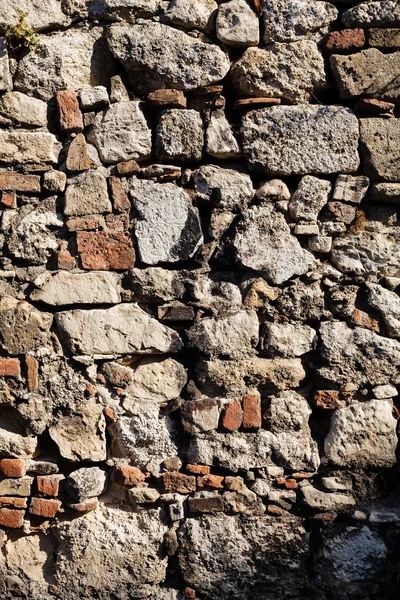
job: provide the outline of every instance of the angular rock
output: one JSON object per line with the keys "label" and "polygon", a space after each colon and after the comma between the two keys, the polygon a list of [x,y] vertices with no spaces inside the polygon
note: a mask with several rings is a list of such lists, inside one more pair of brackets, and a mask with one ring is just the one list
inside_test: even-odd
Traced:
{"label": "angular rock", "polygon": [[11,297],[3,296],[0,301],[0,345],[3,350],[12,355],[22,354],[34,351],[46,345],[53,318],[51,314],[39,311],[27,302],[18,300]]}
{"label": "angular rock", "polygon": [[98,467],[91,467],[87,468],[81,468],[70,473],[66,481],[66,488],[72,499],[76,502],[81,502],[94,497],[101,495],[105,488],[106,480],[106,473]]}
{"label": "angular rock", "polygon": [[130,272],[130,281],[133,293],[133,298],[135,301],[152,302],[165,302],[183,298],[185,292],[184,279],[179,272],[166,270],[160,267],[150,267],[142,269],[132,269]]}
{"label": "angular rock", "polygon": [[349,202],[356,204],[360,204],[368,191],[369,184],[369,180],[367,177],[361,176],[339,175],[335,183],[334,190],[332,196],[332,200],[336,201]]}
{"label": "angular rock", "polygon": [[238,141],[234,135],[230,124],[227,119],[223,110],[216,110],[212,112],[210,121],[206,131],[206,142],[205,149],[208,155],[221,160],[230,159],[241,156],[241,150]]}
{"label": "angular rock", "polygon": [[148,22],[131,26],[116,24],[111,26],[108,36],[109,47],[116,58],[122,62],[127,70],[132,85],[135,91],[146,93],[162,88],[169,88],[185,90],[191,90],[201,86],[206,86],[217,82],[224,78],[230,67],[229,59],[216,45],[206,44],[179,31],[162,24]]}
{"label": "angular rock", "polygon": [[149,93],[147,97],[147,104],[154,108],[163,108],[167,107],[174,108],[187,108],[187,101],[185,96],[183,92],[179,90],[171,89],[161,89]]}
{"label": "angular rock", "polygon": [[231,70],[231,77],[235,88],[239,96],[243,97],[252,96],[282,98],[291,103],[307,103],[315,93],[327,86],[323,57],[314,41],[308,40],[301,40],[290,43],[276,43],[263,48],[249,48],[233,66]]}
{"label": "angular rock", "polygon": [[327,2],[315,2],[312,0],[263,0],[263,16],[265,29],[264,38],[264,43],[296,41],[295,40],[305,37],[319,41],[328,30],[329,26],[335,21],[338,13],[337,9],[331,4]]}
{"label": "angular rock", "polygon": [[153,402],[158,404],[162,404],[178,398],[187,380],[187,376],[186,369],[179,363],[171,358],[163,358],[152,357],[150,358],[145,358],[136,364],[132,375],[132,379],[126,391],[128,397],[134,401],[139,401]]}
{"label": "angular rock", "polygon": [[303,325],[290,323],[265,323],[262,334],[262,348],[269,356],[276,356],[276,354],[287,357],[298,357],[310,351],[314,346],[317,338],[316,331],[307,325]]}
{"label": "angular rock", "polygon": [[311,254],[302,248],[297,239],[292,235],[283,215],[276,211],[273,204],[253,207],[244,212],[233,242],[238,262],[244,266],[261,272],[270,281],[275,284],[283,283],[295,274],[299,275],[307,272],[314,259]]}
{"label": "angular rock", "polygon": [[204,138],[203,123],[200,114],[196,110],[176,109],[170,109],[164,111],[160,116],[156,131],[156,140],[155,149],[158,160],[177,161],[201,161],[204,142]]}
{"label": "angular rock", "polygon": [[311,485],[306,485],[301,488],[304,501],[311,509],[325,512],[329,511],[338,512],[344,512],[353,510],[356,505],[356,500],[351,494],[339,493],[329,493],[321,491]]}
{"label": "angular rock", "polygon": [[[24,11],[28,13],[25,18],[26,22],[32,26],[37,31],[41,31],[50,29],[61,28],[69,24],[70,20],[63,11],[59,1],[55,0],[24,0],[22,7]],[[18,19],[17,9],[21,9],[21,3],[17,0],[7,0],[7,5],[3,4],[0,7],[0,28],[2,29],[6,27],[15,25]]]}
{"label": "angular rock", "polygon": [[33,132],[18,129],[13,131],[0,130],[0,161],[12,164],[19,164],[33,163],[38,164],[42,163],[47,164],[53,164],[58,162],[59,145],[54,135],[46,132]]}
{"label": "angular rock", "polygon": [[259,20],[254,11],[245,0],[232,0],[219,6],[216,22],[216,30],[217,36],[220,42],[229,46],[237,47],[241,48],[251,46],[257,46],[259,42],[260,38]]}
{"label": "angular rock", "polygon": [[361,29],[349,29],[341,31],[335,31],[328,34],[325,37],[323,41],[325,50],[328,54],[349,54],[363,48],[366,41],[364,31]]}
{"label": "angular rock", "polygon": [[9,61],[7,49],[6,39],[4,37],[0,37],[0,91],[4,92],[12,89],[12,84],[13,84],[10,72]]}
{"label": "angular rock", "polygon": [[318,369],[319,375],[341,389],[351,391],[369,383],[374,386],[391,383],[395,385],[400,382],[400,342],[378,335],[374,332],[360,327],[351,330],[344,322],[332,322],[330,323],[322,323],[320,329],[321,343],[321,355],[327,365]]}
{"label": "angular rock", "polygon": [[40,100],[28,96],[19,92],[8,92],[0,97],[0,123],[9,125],[14,124],[29,127],[47,127],[47,104]]}
{"label": "angular rock", "polygon": [[[138,213],[138,219],[134,227],[140,259],[145,263],[152,265],[162,262],[174,262],[187,259],[193,256],[201,244],[203,240],[198,213],[193,207],[189,196],[185,191],[170,183],[160,184],[150,181],[132,179],[129,184],[130,196],[134,206]],[[151,202],[147,201],[151,197]]]}
{"label": "angular rock", "polygon": [[377,118],[375,119],[360,119],[360,143],[361,155],[364,159],[363,164],[364,173],[374,181],[400,181],[400,148],[398,142],[400,131],[400,121],[397,119],[390,119],[386,120]]}
{"label": "angular rock", "polygon": [[374,27],[388,27],[400,25],[400,8],[395,0],[382,0],[370,2],[362,2],[344,12],[341,18],[344,25],[349,28],[356,27],[361,27],[365,28]]}
{"label": "angular rock", "polygon": [[66,185],[67,178],[65,173],[61,171],[55,170],[51,170],[44,173],[43,178],[43,186],[46,190],[54,192],[64,192]]}
{"label": "angular rock", "polygon": [[122,161],[127,161],[132,159],[139,160],[143,160],[149,158],[151,153],[151,131],[148,126],[142,111],[140,102],[130,101],[132,102],[120,102],[112,105],[102,113],[97,115],[95,124],[93,130],[90,134],[90,139],[95,145],[103,162],[107,164],[112,164]]}
{"label": "angular rock", "polygon": [[384,400],[372,400],[362,403],[357,403],[345,408],[337,409],[333,415],[329,435],[325,438],[324,447],[326,456],[333,463],[340,466],[355,467],[391,467],[396,461],[395,453],[397,445],[396,420],[392,414],[392,406]]}
{"label": "angular rock", "polygon": [[296,191],[292,197],[289,204],[289,212],[291,217],[296,221],[317,221],[319,213],[328,202],[332,189],[332,184],[327,180],[308,175],[302,178]]}
{"label": "angular rock", "polygon": [[369,305],[380,312],[383,320],[385,324],[388,335],[395,338],[400,339],[400,297],[394,292],[388,290],[377,284],[371,283],[367,285],[367,300]]}
{"label": "angular rock", "polygon": [[82,109],[85,111],[94,111],[96,112],[105,107],[110,103],[107,88],[103,86],[95,86],[95,87],[81,91],[79,96]]}
{"label": "angular rock", "polygon": [[361,96],[387,100],[396,100],[400,98],[400,51],[392,54],[384,54],[375,48],[370,48],[349,56],[334,55],[330,59],[330,64],[341,98],[346,99],[353,99]]}
{"label": "angular rock", "polygon": [[[38,441],[36,437],[28,436],[24,436],[18,433],[13,432],[3,428],[4,423],[0,419],[0,456],[16,456],[23,458],[32,457],[36,452]],[[9,425],[6,422],[5,425]]]}
{"label": "angular rock", "polygon": [[359,135],[357,119],[350,109],[334,106],[325,107],[315,106],[277,106],[271,108],[252,111],[243,117],[241,133],[243,150],[249,166],[252,170],[273,175],[329,174],[338,172],[349,173],[356,171],[359,165],[358,148],[358,139]]}
{"label": "angular rock", "polygon": [[88,154],[88,149],[84,135],[80,132],[71,142],[68,147],[68,151],[66,160],[65,164],[68,170],[78,172],[83,171],[87,171],[93,163]]}
{"label": "angular rock", "polygon": [[84,127],[83,118],[81,113],[77,96],[74,90],[58,90],[55,95],[58,111],[59,127],[62,132],[76,132],[83,131]]}
{"label": "angular rock", "polygon": [[247,174],[231,169],[227,169],[212,165],[203,165],[193,173],[193,179],[198,200],[205,202],[220,209],[236,212],[245,208],[254,196],[254,191],[251,179]]}
{"label": "angular rock", "polygon": [[352,234],[343,235],[335,239],[332,250],[332,263],[341,271],[347,273],[354,273],[365,276],[371,274],[377,274],[389,276],[395,276],[398,272],[400,264],[400,252],[399,245],[400,237],[398,233],[390,231],[375,232],[363,231]]}
{"label": "angular rock", "polygon": [[218,320],[211,318],[203,318],[187,332],[189,345],[208,355],[220,355],[232,358],[239,358],[254,353],[254,349],[258,342],[259,322],[255,311],[241,311],[236,314]]}
{"label": "angular rock", "polygon": [[52,440],[57,444],[61,456],[66,459],[73,462],[86,461],[92,461],[94,462],[106,460],[105,419],[103,413],[103,407],[94,400],[96,399],[92,398],[87,400],[69,414],[64,415],[60,413],[54,418],[54,423],[49,429],[49,433]]}
{"label": "angular rock", "polygon": [[3,479],[0,483],[0,496],[19,496],[26,497],[30,496],[31,492],[31,486],[33,482],[33,477],[25,476],[20,478],[14,479]]}
{"label": "angular rock", "polygon": [[133,488],[128,490],[128,496],[129,500],[133,505],[142,504],[152,504],[156,502],[160,498],[160,494],[156,489],[152,488]]}
{"label": "angular rock", "polygon": [[46,277],[35,281],[35,285],[38,286],[30,295],[30,300],[43,302],[52,306],[62,306],[76,304],[115,304],[120,302],[120,277],[114,273],[90,272],[92,273],[70,273],[65,271],[61,271],[52,276],[48,273]]}
{"label": "angular rock", "polygon": [[174,25],[189,30],[195,29],[207,32],[211,31],[213,28],[218,7],[217,3],[213,0],[170,0],[166,9],[161,18],[161,22],[170,25]]}
{"label": "angular rock", "polygon": [[57,90],[68,89],[74,90],[95,85],[107,85],[109,79],[114,73],[114,66],[103,35],[103,27],[83,25],[83,26],[56,33],[52,35],[40,35],[40,41],[33,51],[25,55],[19,63],[15,81],[15,89],[46,101],[50,99]]}
{"label": "angular rock", "polygon": [[370,46],[385,50],[396,50],[400,49],[400,29],[372,29],[368,29],[368,41]]}
{"label": "angular rock", "polygon": [[400,203],[400,183],[375,183],[370,190],[369,199],[374,202],[394,204]]}
{"label": "angular rock", "polygon": [[162,325],[134,304],[125,303],[108,309],[76,310],[57,313],[56,318],[57,327],[68,348],[71,352],[83,354],[153,354],[175,352],[181,348],[182,344],[178,334],[172,330]]}
{"label": "angular rock", "polygon": [[68,185],[65,193],[64,212],[64,216],[78,216],[112,212],[112,206],[108,196],[107,183],[105,177],[100,173],[93,170],[89,170],[76,180],[76,183]]}
{"label": "angular rock", "polygon": [[113,231],[94,232],[77,232],[77,246],[83,269],[94,270],[125,270],[131,268],[135,263],[136,256],[131,239],[125,232]]}

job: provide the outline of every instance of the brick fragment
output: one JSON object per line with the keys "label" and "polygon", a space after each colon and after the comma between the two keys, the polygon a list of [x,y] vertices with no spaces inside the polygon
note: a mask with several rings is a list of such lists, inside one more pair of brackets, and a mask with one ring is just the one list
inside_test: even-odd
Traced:
{"label": "brick fragment", "polygon": [[187,102],[185,97],[182,91],[174,89],[159,89],[148,94],[147,100],[147,104],[152,107],[156,108],[159,107],[186,108]]}
{"label": "brick fragment", "polygon": [[79,172],[88,170],[93,163],[93,162],[89,157],[87,151],[87,147],[85,138],[83,134],[79,133],[71,142],[68,148],[66,162],[66,166],[69,171]]}
{"label": "brick fragment", "polygon": [[183,594],[185,598],[192,599],[193,599],[196,597],[196,593],[194,589],[187,587],[184,590]]}
{"label": "brick fragment", "polygon": [[222,489],[223,487],[224,477],[210,474],[197,478],[197,485],[199,489],[209,488],[214,489]]}
{"label": "brick fragment", "polygon": [[107,214],[105,218],[106,226],[107,230],[118,231],[123,231],[127,232],[129,229],[129,213],[125,212],[117,215],[113,214]]}
{"label": "brick fragment", "polygon": [[100,505],[97,498],[90,498],[78,503],[74,503],[69,505],[69,508],[80,513],[85,513],[90,512],[97,509],[96,508]]}
{"label": "brick fragment", "polygon": [[66,227],[69,232],[85,231],[94,231],[101,230],[105,228],[105,218],[101,215],[93,215],[91,216],[83,216],[75,217],[71,218],[66,221]]}
{"label": "brick fragment", "polygon": [[363,29],[347,29],[340,31],[331,32],[326,35],[323,41],[325,49],[328,54],[347,54],[363,48],[365,44],[365,35]]}
{"label": "brick fragment", "polygon": [[84,129],[82,114],[80,110],[78,99],[76,93],[72,90],[63,90],[56,92],[55,98],[57,103],[59,118],[59,123],[61,131],[66,132],[80,132]]}
{"label": "brick fragment", "polygon": [[121,162],[117,164],[117,171],[119,175],[124,176],[130,176],[136,174],[140,172],[140,167],[135,160],[132,159],[132,160]]}
{"label": "brick fragment", "polygon": [[133,267],[135,263],[135,252],[131,240],[127,234],[123,232],[98,232],[94,233],[80,232],[77,235],[77,246],[83,268],[89,270],[125,270]]}
{"label": "brick fragment", "polygon": [[110,190],[114,211],[121,212],[131,209],[131,204],[128,196],[120,179],[113,176],[108,178],[108,182]]}
{"label": "brick fragment", "polygon": [[168,305],[160,306],[157,309],[157,313],[158,319],[164,322],[186,322],[193,321],[195,317],[194,309],[190,306],[186,306],[182,304],[176,304],[172,305]]}
{"label": "brick fragment", "polygon": [[68,248],[68,242],[62,241],[60,245],[60,248],[56,254],[56,258],[57,268],[63,270],[72,270],[76,265],[75,258],[71,254]]}
{"label": "brick fragment", "polygon": [[241,426],[243,419],[243,412],[240,401],[235,401],[229,404],[228,404],[222,416],[221,423],[222,427],[228,431],[232,432],[237,430]]}
{"label": "brick fragment", "polygon": [[193,464],[187,464],[186,466],[186,470],[190,471],[189,472],[201,475],[206,475],[210,473],[210,468],[209,466]]}
{"label": "brick fragment", "polygon": [[164,486],[166,492],[175,492],[184,494],[189,493],[196,491],[196,479],[194,476],[190,476],[177,472],[167,472],[162,475]]}
{"label": "brick fragment", "polygon": [[354,207],[350,205],[339,202],[332,201],[327,203],[326,208],[326,214],[328,219],[337,222],[342,222],[348,225],[352,223],[356,215],[356,211]]}
{"label": "brick fragment", "polygon": [[118,465],[115,470],[114,477],[114,481],[120,485],[131,487],[138,487],[145,480],[145,476],[140,469],[132,466]]}
{"label": "brick fragment", "polygon": [[29,510],[30,514],[31,514],[47,518],[53,518],[61,506],[61,502],[59,500],[51,499],[47,499],[35,497],[32,497],[30,506]]}
{"label": "brick fragment", "polygon": [[0,377],[11,377],[18,378],[20,375],[20,363],[18,359],[10,358],[0,358]]}
{"label": "brick fragment", "polygon": [[380,328],[378,320],[371,317],[366,312],[356,309],[353,313],[352,317],[352,321],[356,324],[369,329],[377,333],[380,333]]}
{"label": "brick fragment", "polygon": [[281,98],[269,98],[259,97],[257,98],[250,98],[237,100],[234,105],[234,111],[241,112],[247,111],[270,106],[279,105],[281,104]]}
{"label": "brick fragment", "polygon": [[314,403],[318,408],[327,409],[331,409],[342,408],[346,407],[353,395],[349,392],[343,392],[336,390],[320,390],[315,392],[314,399]]}
{"label": "brick fragment", "polygon": [[23,525],[25,512],[21,510],[10,509],[6,508],[0,508],[0,526],[8,528],[21,528]]}
{"label": "brick fragment", "polygon": [[34,357],[27,355],[25,358],[26,374],[28,389],[31,392],[37,390],[39,386],[39,379],[38,362]]}
{"label": "brick fragment", "polygon": [[36,482],[37,480],[37,489],[39,493],[48,496],[53,497],[57,497],[59,493],[59,486],[60,482],[63,478],[63,476],[57,475],[49,475],[47,476],[38,476]]}
{"label": "brick fragment", "polygon": [[13,172],[0,172],[0,190],[12,191],[17,192],[27,192],[36,193],[40,192],[41,188],[40,181],[40,176],[34,175],[29,175],[21,174]]}
{"label": "brick fragment", "polygon": [[363,117],[386,117],[390,118],[394,116],[395,104],[391,102],[384,101],[375,99],[361,99],[356,103],[355,108],[355,112],[359,115]]}
{"label": "brick fragment", "polygon": [[7,496],[4,496],[0,497],[0,508],[8,507],[9,508],[22,509],[26,509],[28,500],[26,498]]}
{"label": "brick fragment", "polygon": [[192,513],[206,513],[223,512],[223,502],[221,496],[210,496],[203,498],[188,498],[189,508]]}
{"label": "brick fragment", "polygon": [[243,406],[243,429],[248,430],[261,428],[262,421],[261,420],[261,402],[260,397],[250,394],[246,394],[243,398],[242,404]]}
{"label": "brick fragment", "polygon": [[19,478],[24,476],[26,469],[25,465],[25,461],[19,459],[9,458],[5,458],[0,460],[0,473],[3,477],[12,478]]}
{"label": "brick fragment", "polygon": [[14,191],[2,191],[1,194],[1,205],[6,208],[11,209],[16,208],[17,206],[17,199],[16,192]]}

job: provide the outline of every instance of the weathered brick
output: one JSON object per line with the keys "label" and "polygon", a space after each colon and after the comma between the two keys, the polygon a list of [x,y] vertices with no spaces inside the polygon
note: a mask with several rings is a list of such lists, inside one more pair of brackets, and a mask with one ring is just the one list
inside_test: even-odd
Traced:
{"label": "weathered brick", "polygon": [[190,476],[177,472],[167,472],[162,475],[165,491],[169,492],[188,493],[196,491],[196,479],[194,476]]}
{"label": "weathered brick", "polygon": [[228,404],[222,416],[221,423],[222,427],[228,431],[232,432],[237,430],[242,425],[243,417],[243,412],[240,401],[235,401],[229,404]]}
{"label": "weathered brick", "polygon": [[89,169],[93,162],[89,157],[87,151],[87,147],[85,138],[83,134],[79,133],[71,142],[68,148],[66,162],[66,166],[68,170],[78,172],[85,171]]}
{"label": "weathered brick", "polygon": [[344,408],[352,398],[352,394],[348,392],[343,392],[336,390],[320,390],[315,392],[314,399],[314,403],[318,408],[329,409]]}
{"label": "weathered brick", "polygon": [[192,599],[193,599],[196,597],[196,593],[194,589],[187,587],[184,590],[183,594],[185,598]]}
{"label": "weathered brick", "polygon": [[25,476],[25,461],[19,459],[9,458],[5,458],[0,460],[0,473],[3,477],[12,478],[19,478]]}
{"label": "weathered brick", "polygon": [[84,232],[101,230],[105,228],[105,218],[101,215],[92,215],[90,216],[82,216],[70,218],[66,221],[66,227],[69,232],[73,232],[84,231]]}
{"label": "weathered brick", "polygon": [[327,34],[324,39],[324,46],[327,53],[346,54],[363,48],[365,44],[365,35],[363,29],[344,29],[346,30],[332,32]]}
{"label": "weathered brick", "polygon": [[0,190],[5,190],[9,191],[38,193],[41,189],[40,180],[40,176],[34,175],[29,175],[21,174],[13,172],[0,172]]}
{"label": "weathered brick", "polygon": [[246,394],[243,398],[242,404],[243,406],[243,429],[248,430],[255,429],[259,429],[262,423],[261,418],[261,401],[259,397],[251,394]]}
{"label": "weathered brick", "polygon": [[62,241],[60,245],[60,248],[56,255],[57,268],[63,270],[72,270],[76,265],[75,258],[71,254],[68,248],[68,242]]}
{"label": "weathered brick", "polygon": [[80,232],[77,235],[77,246],[83,268],[89,270],[125,270],[133,267],[135,263],[135,252],[131,240],[128,235],[123,232],[98,232],[94,233]]}
{"label": "weathered brick", "polygon": [[7,496],[3,496],[1,497],[0,498],[0,508],[9,507],[7,508],[23,509],[27,508],[27,504],[28,500],[27,498]]}
{"label": "weathered brick", "polygon": [[27,355],[25,358],[26,374],[28,389],[31,392],[37,390],[39,386],[39,379],[38,362],[34,357]]}
{"label": "weathered brick", "polygon": [[189,472],[201,475],[206,475],[210,473],[210,468],[209,466],[193,464],[188,464],[187,463],[186,468]]}
{"label": "weathered brick", "polygon": [[1,193],[0,191],[1,199],[1,203],[3,207],[7,208],[12,209],[17,207],[17,199],[16,192],[14,191],[2,191]]}
{"label": "weathered brick", "polygon": [[188,498],[189,507],[190,511],[194,513],[210,513],[219,512],[223,511],[223,502],[221,496],[210,496],[203,498]]}
{"label": "weathered brick", "polygon": [[59,500],[51,499],[47,499],[35,497],[32,497],[30,506],[29,511],[31,514],[43,517],[50,518],[54,517],[61,506],[61,502]]}
{"label": "weathered brick", "polygon": [[378,320],[372,317],[362,310],[356,309],[353,313],[352,317],[352,321],[356,324],[369,329],[377,333],[380,333],[380,328]]}
{"label": "weathered brick", "polygon": [[360,99],[355,106],[355,112],[361,116],[366,117],[394,117],[395,104],[391,102],[384,101],[375,99]]}
{"label": "weathered brick", "polygon": [[185,97],[182,91],[174,89],[158,89],[153,92],[149,93],[147,100],[148,105],[152,107],[165,107],[182,108],[186,108],[187,102]]}
{"label": "weathered brick", "polygon": [[97,498],[89,498],[79,503],[75,503],[68,505],[71,509],[80,513],[85,513],[90,512],[94,510],[99,506],[99,503]]}
{"label": "weathered brick", "polygon": [[145,480],[145,476],[140,469],[132,466],[118,465],[115,470],[114,477],[114,481],[120,485],[131,487],[135,487],[139,486]]}
{"label": "weathered brick", "polygon": [[60,130],[64,132],[81,132],[84,128],[82,114],[80,110],[78,99],[75,92],[72,90],[61,90],[56,93],[56,100],[58,109]]}
{"label": "weathered brick", "polygon": [[17,510],[5,508],[0,508],[0,526],[10,528],[21,528],[23,525],[25,512],[21,510]]}
{"label": "weathered brick", "polygon": [[127,161],[121,162],[117,164],[117,171],[119,175],[124,176],[130,176],[136,174],[140,172],[140,167],[135,160],[129,160]]}
{"label": "weathered brick", "polygon": [[131,209],[131,204],[128,196],[120,179],[112,176],[108,178],[108,182],[112,199],[114,211],[121,212]]}
{"label": "weathered brick", "polygon": [[356,210],[353,206],[339,202],[334,202],[328,202],[326,209],[326,215],[329,220],[336,222],[342,222],[346,224],[351,224],[355,218],[356,214]]}
{"label": "weathered brick", "polygon": [[20,363],[18,359],[10,358],[0,358],[0,377],[11,377],[18,378],[20,375]]}
{"label": "weathered brick", "polygon": [[225,486],[223,486],[224,477],[211,474],[209,474],[202,477],[197,477],[197,487],[200,489],[208,488],[215,489],[221,489]]}
{"label": "weathered brick", "polygon": [[59,493],[59,486],[60,482],[63,478],[63,476],[57,475],[49,475],[47,476],[38,476],[36,482],[37,480],[37,489],[39,493],[48,496],[53,497],[57,497]]}

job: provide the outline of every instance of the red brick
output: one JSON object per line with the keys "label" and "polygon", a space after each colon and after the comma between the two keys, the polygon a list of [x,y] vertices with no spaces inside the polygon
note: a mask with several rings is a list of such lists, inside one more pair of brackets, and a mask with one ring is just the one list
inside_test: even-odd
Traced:
{"label": "red brick", "polygon": [[19,509],[23,509],[27,508],[27,498],[18,497],[4,496],[0,498],[0,506],[1,508],[5,507]]}
{"label": "red brick", "polygon": [[117,171],[119,175],[124,176],[130,176],[136,174],[140,172],[140,167],[137,163],[137,162],[133,160],[128,160],[130,161],[121,162],[117,164]]}
{"label": "red brick", "polygon": [[170,472],[162,474],[165,490],[165,491],[169,492],[188,493],[196,491],[196,479],[194,476],[190,476],[177,472]]}
{"label": "red brick", "polygon": [[72,217],[66,221],[66,227],[69,232],[83,231],[85,232],[93,230],[105,229],[105,221],[103,216],[93,215],[95,216],[86,216]]}
{"label": "red brick", "polygon": [[89,270],[125,270],[133,267],[135,263],[135,252],[130,239],[128,235],[123,232],[96,232],[94,233],[80,232],[77,235],[77,245],[83,268]]}
{"label": "red brick", "polygon": [[187,463],[186,468],[189,472],[201,475],[206,475],[210,473],[210,468],[209,466],[193,464],[188,464]]}
{"label": "red brick", "polygon": [[79,107],[79,103],[76,94],[73,90],[65,90],[56,92],[56,100],[58,108],[60,129],[64,132],[78,132],[84,129],[82,114]]}
{"label": "red brick", "polygon": [[17,199],[16,192],[14,191],[2,191],[1,194],[1,204],[5,207],[10,209],[17,208]]}
{"label": "red brick", "polygon": [[70,504],[69,506],[71,509],[81,513],[85,513],[90,512],[96,509],[99,505],[98,499],[96,498],[90,498],[78,503]]}
{"label": "red brick", "polygon": [[112,199],[114,210],[118,212],[122,212],[131,209],[131,204],[128,196],[120,179],[116,177],[109,177],[108,182]]}
{"label": "red brick", "polygon": [[141,483],[145,480],[145,476],[140,469],[132,466],[118,465],[115,470],[114,477],[115,482],[121,485],[132,487],[140,486]]}
{"label": "red brick", "polygon": [[68,243],[65,241],[61,241],[60,248],[56,255],[57,268],[63,270],[71,270],[76,267],[76,262],[74,258],[71,254],[68,248]]}
{"label": "red brick", "polygon": [[221,423],[223,428],[227,430],[232,432],[237,430],[242,425],[243,417],[243,412],[240,401],[236,401],[231,403],[226,407],[222,417]]}
{"label": "red brick", "polygon": [[0,526],[10,528],[20,528],[23,526],[24,518],[24,511],[5,508],[0,508]]}
{"label": "red brick", "polygon": [[243,429],[249,430],[250,429],[259,429],[262,423],[261,418],[261,401],[259,397],[254,395],[246,394],[243,398]]}
{"label": "red brick", "polygon": [[324,39],[324,46],[327,53],[345,54],[350,53],[356,50],[363,48],[365,44],[365,35],[363,29],[344,29],[346,30],[332,32],[327,34]]}
{"label": "red brick", "polygon": [[348,403],[352,396],[351,393],[342,392],[335,390],[320,390],[315,392],[314,399],[314,403],[318,408],[329,409],[344,408]]}
{"label": "red brick", "polygon": [[148,105],[152,107],[167,107],[182,108],[186,108],[187,104],[186,99],[182,91],[173,89],[159,89],[149,93],[147,100]]}
{"label": "red brick", "polygon": [[47,518],[53,518],[56,514],[58,510],[61,506],[61,502],[59,500],[39,498],[37,497],[32,497],[30,506],[29,510],[30,514],[31,514]]}
{"label": "red brick", "polygon": [[278,98],[258,97],[260,98],[250,98],[237,100],[234,105],[234,110],[239,112],[243,112],[273,105],[280,105],[282,99]]}
{"label": "red brick", "polygon": [[378,320],[371,317],[365,312],[357,309],[353,312],[352,319],[355,324],[356,324],[369,329],[377,333],[380,333],[380,328]]}
{"label": "red brick", "polygon": [[79,172],[88,170],[93,163],[93,162],[89,157],[87,153],[87,147],[85,138],[83,134],[79,133],[71,142],[68,148],[66,162],[66,166],[69,171]]}
{"label": "red brick", "polygon": [[355,112],[361,116],[366,117],[394,117],[395,103],[374,99],[361,99],[356,103],[355,108]]}
{"label": "red brick", "polygon": [[37,476],[37,488],[39,493],[47,496],[54,497],[58,497],[59,490],[60,476],[56,475],[50,475],[46,476]]}
{"label": "red brick", "polygon": [[184,590],[183,594],[185,598],[192,599],[194,599],[196,596],[196,592],[192,588],[186,587]]}
{"label": "red brick", "polygon": [[29,391],[34,391],[38,389],[39,385],[39,377],[38,364],[37,360],[33,357],[27,355],[25,358],[26,374],[27,382]]}
{"label": "red brick", "polygon": [[214,489],[220,489],[224,487],[223,485],[224,477],[210,474],[197,478],[197,485],[199,489],[209,488]]}
{"label": "red brick", "polygon": [[18,359],[10,358],[11,359],[4,358],[0,358],[0,376],[10,377],[14,377],[18,378],[20,375],[20,363]]}
{"label": "red brick", "polygon": [[12,478],[19,478],[25,476],[25,463],[22,459],[5,458],[0,460],[0,472],[3,477]]}
{"label": "red brick", "polygon": [[120,214],[116,215],[117,214],[107,214],[105,220],[107,229],[115,231],[128,231],[129,227],[129,213],[124,213]]}
{"label": "red brick", "polygon": [[29,175],[21,174],[13,172],[0,172],[0,190],[3,190],[19,192],[29,192],[36,193],[41,191],[40,176],[34,175]]}

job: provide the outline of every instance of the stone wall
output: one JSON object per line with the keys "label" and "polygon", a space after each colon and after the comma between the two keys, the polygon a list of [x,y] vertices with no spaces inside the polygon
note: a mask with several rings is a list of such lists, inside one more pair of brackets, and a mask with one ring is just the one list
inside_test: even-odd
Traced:
{"label": "stone wall", "polygon": [[[398,0],[368,1],[266,0],[0,0],[0,378],[0,597],[39,600],[168,600],[399,599],[400,485],[396,460],[400,375],[400,5]],[[16,38],[17,8],[28,11],[19,29],[24,37]]]}

